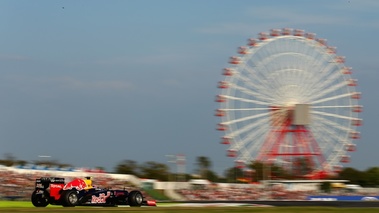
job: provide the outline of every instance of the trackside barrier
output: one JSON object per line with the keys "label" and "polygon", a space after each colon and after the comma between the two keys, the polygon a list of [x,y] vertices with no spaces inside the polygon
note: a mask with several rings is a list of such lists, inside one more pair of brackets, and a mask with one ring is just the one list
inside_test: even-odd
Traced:
{"label": "trackside barrier", "polygon": [[307,196],[307,200],[312,201],[379,201],[379,196]]}

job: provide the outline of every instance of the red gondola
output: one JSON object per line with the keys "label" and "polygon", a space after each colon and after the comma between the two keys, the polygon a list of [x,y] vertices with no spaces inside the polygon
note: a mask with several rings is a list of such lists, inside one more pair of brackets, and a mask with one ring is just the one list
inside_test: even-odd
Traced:
{"label": "red gondola", "polygon": [[243,54],[248,54],[249,53],[249,49],[247,47],[243,46],[242,46],[240,47],[239,47],[237,52],[240,54],[245,55]]}
{"label": "red gondola", "polygon": [[359,92],[355,92],[351,94],[351,98],[354,99],[360,99],[361,97],[361,93]]}
{"label": "red gondola", "polygon": [[316,36],[316,34],[314,33],[307,33],[306,32],[305,37],[311,40],[314,40]]}
{"label": "red gondola", "polygon": [[234,73],[234,69],[230,68],[224,68],[223,71],[223,75],[228,76],[232,76]]}
{"label": "red gondola", "polygon": [[328,40],[319,38],[318,40],[317,38],[317,42],[321,45],[326,46],[327,45],[327,41]]}
{"label": "red gondola", "polygon": [[221,102],[219,103],[223,102],[226,102],[227,100],[225,96],[221,95],[217,95],[215,101],[217,102]]}
{"label": "red gondola", "polygon": [[362,119],[356,119],[352,120],[352,125],[355,126],[362,126]]}
{"label": "red gondola", "polygon": [[351,68],[352,69],[351,67],[344,67],[344,69],[343,67],[341,71],[342,73],[343,74],[352,74]]}
{"label": "red gondola", "polygon": [[219,131],[226,131],[227,130],[227,126],[223,124],[218,124],[217,129]]}
{"label": "red gondola", "polygon": [[345,63],[345,57],[343,56],[336,56],[335,58],[335,62],[338,63]]}
{"label": "red gondola", "polygon": [[224,89],[229,88],[229,86],[228,82],[224,81],[220,81],[218,85],[218,88]]}
{"label": "red gondola", "polygon": [[227,152],[227,156],[230,157],[236,157],[237,155],[237,151],[234,149],[229,149]]}
{"label": "red gondola", "polygon": [[294,36],[304,36],[304,30],[296,29],[294,31]]}
{"label": "red gondola", "polygon": [[282,31],[282,35],[291,35],[293,30],[290,28],[283,28]]}
{"label": "red gondola", "polygon": [[248,46],[257,46],[257,40],[253,38],[249,38],[251,39],[248,39]]}
{"label": "red gondola", "polygon": [[353,139],[359,139],[360,137],[360,133],[358,132],[351,132],[350,134],[350,138]]}
{"label": "red gondola", "polygon": [[241,160],[236,160],[235,163],[235,167],[241,169],[245,168],[245,162],[244,162]]}
{"label": "red gondola", "polygon": [[327,50],[327,53],[331,54],[335,54],[336,52],[336,47],[328,46],[326,52]]}
{"label": "red gondola", "polygon": [[340,160],[341,163],[349,163],[350,161],[350,157],[345,155],[346,156],[342,156]]}
{"label": "red gondola", "polygon": [[270,34],[270,36],[275,37],[280,35],[280,30],[278,29],[271,29]]}
{"label": "red gondola", "polygon": [[356,151],[356,145],[354,144],[347,144],[345,147],[346,151],[352,152]]}
{"label": "red gondola", "polygon": [[231,143],[231,138],[229,137],[222,137],[221,142],[221,144],[230,145]]}
{"label": "red gondola", "polygon": [[359,105],[356,105],[352,107],[352,111],[355,112],[357,112],[358,113],[363,111],[363,107]]}
{"label": "red gondola", "polygon": [[266,32],[263,32],[259,33],[259,37],[258,35],[259,40],[267,40],[268,38],[268,34]]}
{"label": "red gondola", "polygon": [[215,117],[216,116],[222,117],[226,115],[225,111],[221,109],[217,109],[215,113]]}
{"label": "red gondola", "polygon": [[347,85],[350,86],[357,86],[357,80],[355,79],[348,79],[347,81]]}
{"label": "red gondola", "polygon": [[232,64],[240,64],[241,62],[241,58],[236,56],[231,56],[233,57],[230,57],[229,63]]}

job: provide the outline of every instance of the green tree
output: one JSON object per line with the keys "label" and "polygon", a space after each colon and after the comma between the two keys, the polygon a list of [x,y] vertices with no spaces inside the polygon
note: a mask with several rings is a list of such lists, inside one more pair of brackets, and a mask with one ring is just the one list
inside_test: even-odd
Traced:
{"label": "green tree", "polygon": [[17,161],[16,157],[12,154],[10,153],[5,153],[4,156],[5,158],[4,159],[0,161],[0,164],[7,166],[11,166],[15,165],[15,164]]}
{"label": "green tree", "polygon": [[350,167],[346,167],[348,168],[345,168],[339,173],[337,178],[339,179],[346,180],[350,180],[348,181],[352,184],[358,184],[362,186],[366,185],[365,184],[365,181],[363,177],[363,173],[360,171],[356,169]]}
{"label": "green tree", "polygon": [[286,169],[281,166],[274,163],[268,162],[253,161],[249,166],[247,167],[253,171],[252,176],[253,181],[257,182],[262,180],[266,180],[271,179],[269,180],[280,179],[293,179],[293,176]]}
{"label": "green tree", "polygon": [[320,186],[320,190],[327,193],[330,193],[331,189],[331,183],[329,182],[323,182]]}
{"label": "green tree", "polygon": [[210,170],[207,170],[206,172],[206,176],[209,181],[214,182],[219,182],[219,178],[217,174],[214,172]]}
{"label": "green tree", "polygon": [[364,171],[363,175],[366,181],[365,182],[365,186],[374,187],[375,187],[379,186],[379,167],[372,167]]}
{"label": "green tree", "polygon": [[197,161],[198,171],[201,177],[201,178],[208,179],[207,175],[209,170],[212,165],[212,164],[208,157],[203,156],[199,156],[198,158],[197,156]]}
{"label": "green tree", "polygon": [[167,165],[160,163],[158,163],[153,161],[149,161],[140,166],[141,173],[141,177],[144,178],[156,179],[161,181],[165,181],[168,180],[169,173],[169,169]]}
{"label": "green tree", "polygon": [[129,174],[137,176],[139,176],[139,172],[138,170],[139,168],[137,162],[132,160],[124,160],[115,167],[115,172],[119,174]]}
{"label": "green tree", "polygon": [[253,181],[257,182],[262,180],[267,179],[267,172],[265,172],[265,166],[262,162],[258,161],[253,161],[248,167],[255,172],[252,175],[252,177]]}
{"label": "green tree", "polygon": [[244,177],[244,173],[242,169],[236,167],[232,167],[228,169],[227,169],[224,174],[227,182],[230,183],[236,183],[240,182],[237,180]]}

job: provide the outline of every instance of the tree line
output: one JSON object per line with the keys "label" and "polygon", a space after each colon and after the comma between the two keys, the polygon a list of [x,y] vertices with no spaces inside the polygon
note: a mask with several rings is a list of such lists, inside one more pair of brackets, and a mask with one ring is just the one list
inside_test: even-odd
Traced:
{"label": "tree line", "polygon": [[[222,176],[219,175],[212,170],[212,162],[207,156],[200,156],[196,158],[195,175],[191,174],[182,174],[178,171],[172,172],[167,164],[151,161],[140,163],[133,160],[124,160],[117,164],[111,173],[124,174],[129,174],[148,179],[156,179],[162,181],[186,181],[195,178],[207,179],[213,182],[236,183],[258,182],[264,180],[289,180],[304,179],[304,175],[312,171],[312,165],[304,158],[299,158],[293,162],[293,169],[289,170],[278,165],[259,162],[252,162],[244,168],[232,167],[225,170]],[[350,184],[357,184],[366,187],[379,187],[379,167],[372,167],[363,171],[350,167],[346,167],[335,176],[328,177],[328,179],[348,180]],[[0,160],[0,165],[11,166],[28,164],[29,162],[16,159],[12,154],[5,154],[5,158]],[[72,167],[72,165],[63,163],[53,160],[45,159],[31,162],[36,165],[43,165],[53,167]],[[100,166],[96,168],[102,169]]]}

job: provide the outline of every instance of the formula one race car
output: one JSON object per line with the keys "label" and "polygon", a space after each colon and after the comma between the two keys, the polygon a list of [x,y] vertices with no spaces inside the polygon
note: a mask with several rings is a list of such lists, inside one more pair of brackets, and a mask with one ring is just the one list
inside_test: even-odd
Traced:
{"label": "formula one race car", "polygon": [[51,177],[40,177],[42,178],[36,179],[34,192],[32,193],[31,200],[35,207],[45,207],[49,204],[54,205],[61,205],[65,207],[82,206],[109,206],[128,205],[132,207],[149,206],[156,206],[156,201],[147,201],[140,191],[136,190],[131,191],[121,190],[103,189],[92,187],[92,181],[90,178],[82,179],[75,179],[65,185],[65,178]]}

